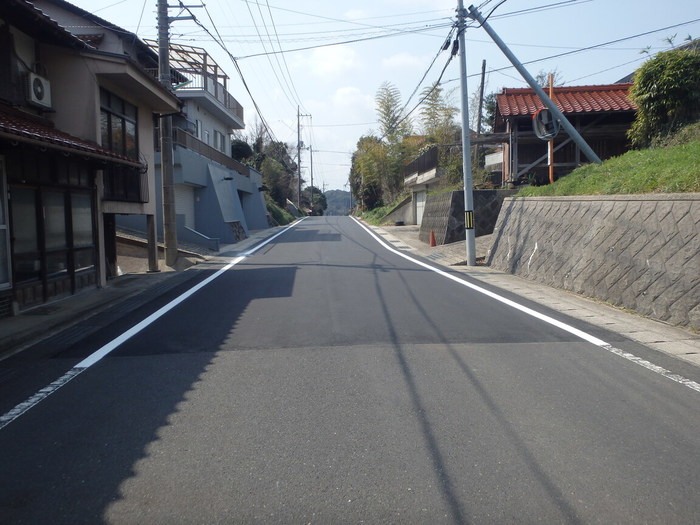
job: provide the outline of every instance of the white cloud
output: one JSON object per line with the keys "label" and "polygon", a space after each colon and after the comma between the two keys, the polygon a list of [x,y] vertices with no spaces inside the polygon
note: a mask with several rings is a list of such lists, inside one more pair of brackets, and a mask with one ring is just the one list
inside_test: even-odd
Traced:
{"label": "white cloud", "polygon": [[363,109],[373,110],[374,106],[374,100],[372,96],[363,93],[358,87],[348,86],[337,89],[333,95],[332,100],[335,107],[354,108],[358,110]]}
{"label": "white cloud", "polygon": [[361,63],[357,54],[351,47],[342,46],[336,46],[324,47],[313,50],[310,55],[306,55],[300,62],[296,64],[298,68],[304,69],[314,75],[320,77],[334,77],[350,72],[359,70],[361,67]]}
{"label": "white cloud", "polygon": [[423,69],[427,64],[425,57],[416,56],[406,52],[403,52],[396,54],[382,60],[382,66],[387,69],[403,70],[404,69]]}
{"label": "white cloud", "polygon": [[360,9],[353,9],[344,13],[344,17],[350,20],[356,20],[366,18],[370,15],[365,11]]}

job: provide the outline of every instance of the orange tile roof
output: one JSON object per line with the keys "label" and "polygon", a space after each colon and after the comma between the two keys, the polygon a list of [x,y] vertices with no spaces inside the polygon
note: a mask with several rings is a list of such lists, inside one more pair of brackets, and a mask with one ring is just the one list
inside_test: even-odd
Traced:
{"label": "orange tile roof", "polygon": [[[607,112],[623,112],[636,110],[636,105],[628,98],[628,93],[631,83],[620,83],[622,84],[555,87],[552,99],[556,102],[560,110],[565,114]],[[531,88],[504,88],[502,92],[497,95],[497,106],[499,114],[503,117],[526,115],[532,115],[537,111],[545,107],[539,98]]]}
{"label": "orange tile roof", "polygon": [[110,151],[96,144],[55,129],[50,122],[41,120],[37,117],[6,106],[0,106],[0,137],[60,150],[80,154],[105,161],[140,167],[141,163],[119,154]]}

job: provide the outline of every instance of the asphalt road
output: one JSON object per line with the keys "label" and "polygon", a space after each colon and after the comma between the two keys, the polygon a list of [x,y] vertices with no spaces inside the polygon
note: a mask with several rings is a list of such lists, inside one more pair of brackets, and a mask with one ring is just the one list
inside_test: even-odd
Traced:
{"label": "asphalt road", "polygon": [[[306,219],[224,272],[218,262],[186,272],[190,277],[161,297],[115,320],[109,328],[64,348],[30,350],[2,365],[20,371],[23,382],[6,380],[0,404],[3,413],[78,365],[80,373],[0,429],[0,522],[50,524],[301,523],[700,523],[700,393],[547,323],[390,252],[350,218],[320,217]],[[82,360],[195,285],[217,277],[100,359]],[[635,344],[550,311],[543,313],[631,352]]]}

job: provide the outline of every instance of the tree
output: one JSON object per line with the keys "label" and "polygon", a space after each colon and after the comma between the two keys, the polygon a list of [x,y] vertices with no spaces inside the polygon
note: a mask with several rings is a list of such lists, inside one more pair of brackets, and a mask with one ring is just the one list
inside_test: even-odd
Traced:
{"label": "tree", "polygon": [[262,173],[265,186],[269,189],[270,196],[280,207],[285,208],[287,199],[293,199],[295,192],[296,186],[295,182],[294,171],[286,167],[279,161],[267,155],[261,163],[260,172]]}
{"label": "tree", "polygon": [[320,189],[314,186],[309,186],[304,188],[301,196],[302,206],[306,208],[310,211],[310,215],[317,216],[322,216],[327,208],[328,206],[325,196]]}
{"label": "tree", "polygon": [[249,158],[253,156],[254,152],[250,145],[244,140],[240,139],[235,139],[231,141],[231,155],[235,160],[242,161]]}
{"label": "tree", "polygon": [[553,86],[559,86],[563,85],[563,79],[560,72],[556,68],[551,71],[540,70],[535,77],[535,80],[539,86],[545,88],[549,86],[549,75],[551,74],[553,77]]}
{"label": "tree", "polygon": [[659,53],[644,64],[636,71],[633,84],[630,90],[630,98],[638,107],[636,118],[627,134],[634,147],[648,147],[656,140],[670,134],[686,124],[700,120],[700,53],[694,50],[674,49],[669,51]]}
{"label": "tree", "polygon": [[412,122],[402,114],[402,106],[400,92],[394,85],[389,82],[384,82],[377,91],[375,98],[381,135],[390,143],[400,142],[402,138],[412,133]]}
{"label": "tree", "polygon": [[494,120],[496,112],[497,104],[497,92],[492,92],[484,97],[484,114],[482,120],[482,126],[486,132],[492,132],[495,124]]}
{"label": "tree", "polygon": [[459,112],[458,108],[453,105],[450,98],[438,84],[434,84],[433,86],[427,87],[423,90],[422,95],[423,100],[420,111],[420,122],[422,126],[422,131],[429,139],[434,139],[434,142],[439,144],[453,141],[455,133],[458,128],[454,122],[454,118]]}
{"label": "tree", "polygon": [[386,145],[375,136],[371,135],[362,137],[358,140],[356,151],[352,154],[350,177],[351,190],[357,202],[365,209],[370,210],[383,205],[382,190],[382,174],[386,171],[387,159]]}

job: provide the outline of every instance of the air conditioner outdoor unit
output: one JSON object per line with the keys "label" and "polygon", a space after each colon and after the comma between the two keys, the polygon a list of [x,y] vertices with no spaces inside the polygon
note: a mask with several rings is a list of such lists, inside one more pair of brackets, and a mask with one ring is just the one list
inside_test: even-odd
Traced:
{"label": "air conditioner outdoor unit", "polygon": [[50,109],[52,107],[51,100],[51,89],[49,80],[34,73],[28,73],[27,97],[28,101],[33,104],[41,107]]}

